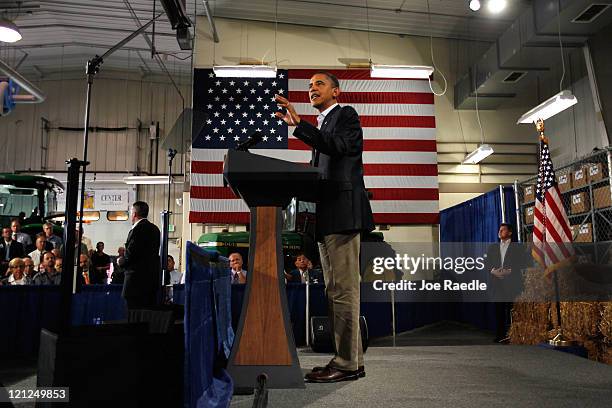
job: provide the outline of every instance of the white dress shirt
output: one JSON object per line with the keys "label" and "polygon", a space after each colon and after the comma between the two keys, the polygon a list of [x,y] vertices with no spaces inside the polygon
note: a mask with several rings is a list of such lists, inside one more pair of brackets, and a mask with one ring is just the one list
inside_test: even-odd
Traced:
{"label": "white dress shirt", "polygon": [[142,218],[140,219],[139,219],[132,225],[131,230],[133,230],[139,222],[140,222],[144,219],[146,218]]}
{"label": "white dress shirt", "polygon": [[171,285],[178,284],[182,283],[182,273],[176,269],[169,271],[170,279],[170,283]]}
{"label": "white dress shirt", "polygon": [[42,255],[44,252],[45,251],[40,251],[37,249],[28,254],[32,260],[34,264],[35,269],[37,269],[40,264],[42,260]]}
{"label": "white dress shirt", "polygon": [[9,285],[26,285],[27,283],[25,275],[20,279],[19,280],[15,280],[13,275],[11,275],[8,280]]}
{"label": "white dress shirt", "polygon": [[331,106],[319,114],[317,118],[318,128],[321,129],[321,127],[325,118],[338,104],[339,103],[336,103]]}
{"label": "white dress shirt", "polygon": [[508,240],[502,240],[500,243],[500,247],[501,263],[500,267],[504,265],[504,259],[511,241],[511,239],[506,239]]}
{"label": "white dress shirt", "polygon": [[239,279],[237,276],[238,273],[241,273],[246,279],[247,273],[247,271],[242,269],[240,271],[236,271],[232,269],[231,272],[231,282],[234,283],[239,283]]}

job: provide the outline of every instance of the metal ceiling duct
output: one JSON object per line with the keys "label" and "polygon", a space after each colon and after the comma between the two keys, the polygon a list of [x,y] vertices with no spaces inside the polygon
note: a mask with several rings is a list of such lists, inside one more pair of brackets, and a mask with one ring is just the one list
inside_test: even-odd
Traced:
{"label": "metal ceiling duct", "polygon": [[[595,34],[612,22],[612,0],[534,0],[531,7],[527,8],[511,26],[495,42],[491,47],[455,84],[455,109],[475,109],[475,86],[478,90],[478,109],[495,109],[508,100],[515,97],[517,92],[531,83],[536,73],[548,70],[559,63],[558,14],[560,18],[562,42],[564,48],[582,47],[590,36]],[[561,7],[558,12],[557,3]]]}

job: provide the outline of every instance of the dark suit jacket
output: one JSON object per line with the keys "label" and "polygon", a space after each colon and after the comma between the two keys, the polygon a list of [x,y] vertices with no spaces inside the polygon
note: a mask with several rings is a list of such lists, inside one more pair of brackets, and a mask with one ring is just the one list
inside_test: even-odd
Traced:
{"label": "dark suit jacket", "polygon": [[[12,241],[9,247],[9,258],[12,259],[18,257],[23,258],[25,255],[25,251],[23,245],[17,241],[13,240]],[[4,262],[6,257],[6,245],[4,239],[0,237],[0,261]]]}
{"label": "dark suit jacket", "polygon": [[330,234],[364,231],[372,231],[374,227],[372,212],[364,184],[362,156],[363,148],[363,134],[357,112],[350,106],[336,106],[325,118],[320,130],[305,120],[300,121],[293,134],[298,138],[313,148],[313,159],[311,164],[322,170],[322,178],[316,212],[317,225],[316,230],[318,239]]}
{"label": "dark suit jacket", "polygon": [[[523,291],[523,283],[522,270],[529,266],[531,258],[530,254],[525,250],[525,246],[519,243],[511,242],[505,255],[503,265],[501,261],[500,243],[493,244],[488,247],[485,262],[485,271],[489,274],[490,290],[494,301],[500,301],[511,302]],[[502,280],[490,274],[491,268],[511,268],[511,273]]]}
{"label": "dark suit jacket", "polygon": [[[308,275],[310,283],[316,280],[318,284],[319,283],[324,283],[323,275],[321,271],[317,269],[312,269],[308,271]],[[301,275],[299,269],[294,269],[289,272],[290,278],[287,279],[288,282],[292,282],[301,283]]]}
{"label": "dark suit jacket", "polygon": [[124,279],[123,294],[123,298],[150,297],[154,296],[160,286],[161,272],[161,267],[159,254],[160,246],[160,229],[145,218],[132,229],[128,235],[126,244],[125,261],[123,265],[125,275]]}

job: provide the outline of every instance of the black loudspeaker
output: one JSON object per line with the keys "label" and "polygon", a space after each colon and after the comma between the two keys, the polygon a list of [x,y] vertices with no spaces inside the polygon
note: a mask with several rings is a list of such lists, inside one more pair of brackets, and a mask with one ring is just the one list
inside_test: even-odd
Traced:
{"label": "black loudspeaker", "polygon": [[[37,387],[61,386],[69,388],[69,403],[59,405],[68,407],[129,406],[139,407],[146,406],[182,406],[183,390],[184,330],[182,324],[172,325],[166,334],[150,334],[151,325],[144,322],[125,324],[105,324],[94,326],[72,327],[69,333],[59,335],[45,329],[41,330],[41,339],[39,353]],[[49,402],[37,402],[36,407],[51,407],[56,405]]]}
{"label": "black loudspeaker", "polygon": [[[335,352],[329,320],[327,316],[312,316],[310,322],[310,335],[311,347],[314,352],[327,353],[331,353]],[[363,351],[365,353],[368,347],[368,329],[366,320],[364,316],[360,316],[359,320]]]}

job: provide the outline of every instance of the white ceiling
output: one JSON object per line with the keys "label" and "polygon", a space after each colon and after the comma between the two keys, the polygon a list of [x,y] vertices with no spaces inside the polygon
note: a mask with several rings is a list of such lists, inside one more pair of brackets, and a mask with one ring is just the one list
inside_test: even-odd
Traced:
{"label": "white ceiling", "polygon": [[[509,7],[499,16],[490,15],[483,9],[478,13],[470,12],[467,0],[430,0],[431,15],[427,14],[427,0],[216,0],[209,2],[214,17],[254,20],[402,34],[488,41],[494,41],[530,2],[526,0],[508,0]],[[28,1],[0,0],[0,12],[5,11],[20,27],[24,39],[13,45],[0,45],[0,58],[27,74],[43,76],[57,72],[84,68],[86,61],[96,54],[100,55],[138,28],[152,18],[154,5],[157,13],[164,12],[161,3],[148,0],[88,0]],[[173,75],[188,74],[191,68],[190,52],[180,50],[173,32],[164,14],[157,22],[155,28],[155,47],[168,71]],[[157,61],[151,58],[150,46],[143,36],[138,36],[104,62],[104,67],[159,73],[163,69]],[[187,0],[187,12],[193,20],[195,15],[205,15],[203,0]],[[147,31],[148,39],[152,38],[150,27]]]}

